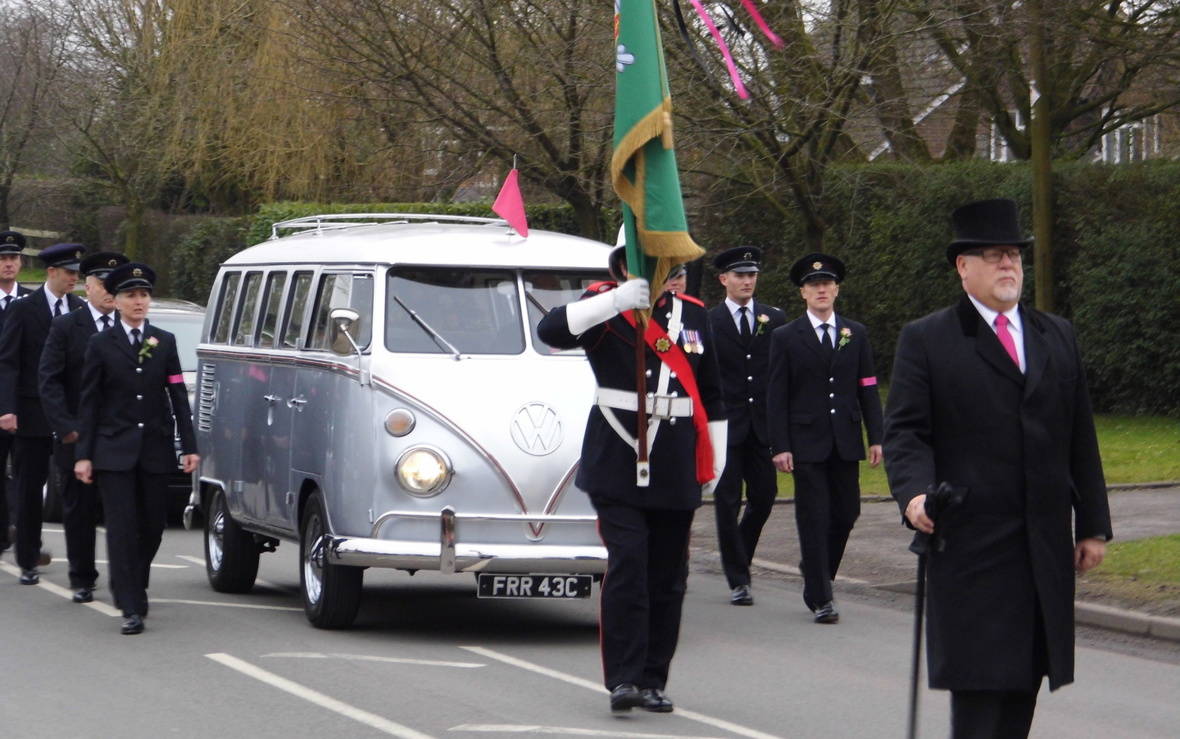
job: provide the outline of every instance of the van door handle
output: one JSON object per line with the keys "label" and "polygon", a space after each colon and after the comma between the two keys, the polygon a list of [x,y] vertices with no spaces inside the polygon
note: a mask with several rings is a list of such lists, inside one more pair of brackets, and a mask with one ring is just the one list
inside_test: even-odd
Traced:
{"label": "van door handle", "polygon": [[268,394],[263,396],[266,401],[271,405],[272,405],[281,400],[281,397],[276,395]]}
{"label": "van door handle", "polygon": [[300,412],[302,411],[302,406],[306,405],[308,401],[304,397],[300,396],[289,399],[287,402],[288,407]]}

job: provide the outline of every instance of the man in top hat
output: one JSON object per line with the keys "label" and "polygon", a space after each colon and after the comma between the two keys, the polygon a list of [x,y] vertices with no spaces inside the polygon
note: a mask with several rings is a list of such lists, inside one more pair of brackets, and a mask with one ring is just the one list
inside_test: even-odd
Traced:
{"label": "man in top hat", "polygon": [[174,335],[146,322],[156,274],[148,265],[129,263],[115,267],[104,279],[105,290],[114,296],[119,318],[109,330],[91,335],[86,351],[78,416],[79,434],[74,472],[82,483],[96,482],[103,502],[112,593],[124,616],[121,634],[141,634],[148,611],[147,592],[151,562],[159,548],[167,517],[167,478],[176,468],[174,433],[180,436],[182,470],[190,474],[199,463],[189,404]]}
{"label": "man in top hat", "polygon": [[[754,294],[760,268],[761,250],[751,246],[740,246],[723,251],[713,260],[726,294],[724,301],[709,311],[724,394],[728,423],[726,465],[714,492],[714,504],[719,547],[732,605],[752,605],[750,566],[763,527],[771,512],[777,493],[777,475],[772,462],[766,416],[766,395],[771,331],[787,322],[781,309],[756,301]],[[744,481],[746,505],[739,519]]]}
{"label": "man in top hat", "polygon": [[63,516],[70,580],[74,603],[92,602],[98,573],[95,567],[95,546],[97,511],[97,492],[92,485],[83,484],[73,474],[79,426],[77,415],[86,345],[95,333],[109,329],[116,321],[114,298],[106,290],[102,281],[116,267],[129,261],[124,255],[112,252],[100,252],[86,256],[80,263],[80,271],[84,278],[88,305],[53,320],[41,355],[39,385],[42,406],[55,436],[54,461],[63,472]]}
{"label": "man in top hat", "polygon": [[[607,572],[602,584],[600,618],[602,662],[612,712],[625,712],[637,707],[660,713],[673,711],[673,703],[664,691],[677,644],[688,571],[688,545],[694,511],[702,504],[702,486],[717,478],[724,463],[724,415],[713,342],[704,305],[692,297],[665,292],[651,305],[647,280],[640,279],[592,284],[579,301],[552,309],[538,324],[538,336],[550,346],[565,349],[583,347],[598,385],[586,428],[575,486],[588,494],[598,516],[599,532],[608,553]],[[645,345],[648,463],[644,468],[637,465],[636,340]],[[627,278],[622,246],[608,260],[612,275]],[[641,338],[637,329],[635,311],[651,307],[651,317]]]}
{"label": "man in top hat", "polygon": [[771,343],[768,406],[775,465],[779,470],[792,473],[795,484],[795,512],[801,551],[805,602],[817,623],[834,624],[840,619],[831,591],[849,536],[860,511],[859,462],[866,457],[861,425],[868,434],[868,462],[874,467],[882,461],[882,413],[871,347],[866,327],[835,312],[834,307],[846,270],[841,259],[817,252],[798,259],[789,273],[807,307],[803,316],[775,331]]}
{"label": "man in top hat", "polygon": [[[0,232],[0,334],[6,318],[9,314],[8,308],[16,300],[33,291],[20,285],[17,280],[21,265],[21,255],[26,245],[26,240],[23,234],[12,230]],[[0,430],[0,552],[6,551],[11,544],[9,532],[9,508],[7,494],[7,465],[13,442],[13,435],[8,431]]]}
{"label": "man in top hat", "polygon": [[41,556],[42,490],[47,478],[49,461],[53,446],[52,430],[41,407],[38,383],[40,356],[53,318],[82,307],[83,301],[71,293],[77,283],[79,262],[85,250],[80,244],[56,244],[41,251],[38,256],[47,269],[47,279],[42,287],[10,305],[0,337],[0,429],[15,433],[15,480],[17,488],[16,524],[16,560],[22,571],[20,582],[29,586],[39,581],[38,564],[45,558]]}
{"label": "man in top hat", "polygon": [[[950,690],[953,737],[1027,737],[1042,677],[1048,675],[1051,691],[1074,680],[1074,575],[1101,563],[1112,528],[1087,386],[1074,332],[1068,321],[1021,304],[1023,261],[1031,240],[1021,233],[1013,200],[987,200],[967,204],[953,212],[954,239],[945,252],[965,291],[958,303],[905,325],[899,337],[887,406],[884,443],[890,487],[909,526],[939,537],[944,545],[929,553],[927,625],[929,687]],[[926,491],[944,481],[968,489],[963,502],[933,523],[925,511]]]}

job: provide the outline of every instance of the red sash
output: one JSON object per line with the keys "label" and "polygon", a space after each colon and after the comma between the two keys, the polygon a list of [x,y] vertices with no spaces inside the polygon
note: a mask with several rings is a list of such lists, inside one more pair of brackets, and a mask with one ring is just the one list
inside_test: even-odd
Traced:
{"label": "red sash", "polygon": [[[697,436],[695,459],[697,480],[702,485],[714,478],[713,466],[714,456],[708,429],[708,421],[692,367],[680,346],[669,337],[665,329],[652,319],[647,322],[644,338],[645,342],[675,374],[693,401],[693,422]],[[633,328],[637,325],[633,310],[620,314]],[[670,347],[665,351],[660,351],[656,346],[656,342],[663,337]]]}

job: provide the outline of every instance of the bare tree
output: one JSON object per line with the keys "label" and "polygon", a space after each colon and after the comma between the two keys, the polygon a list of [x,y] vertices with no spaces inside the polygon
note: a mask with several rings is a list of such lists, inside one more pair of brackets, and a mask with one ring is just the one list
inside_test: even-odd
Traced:
{"label": "bare tree", "polygon": [[10,201],[15,177],[22,169],[28,157],[30,144],[38,134],[44,133],[46,112],[50,106],[50,98],[63,67],[69,28],[69,17],[56,2],[36,2],[28,1],[0,6],[0,46],[4,51],[5,63],[0,66],[0,228],[10,228]]}

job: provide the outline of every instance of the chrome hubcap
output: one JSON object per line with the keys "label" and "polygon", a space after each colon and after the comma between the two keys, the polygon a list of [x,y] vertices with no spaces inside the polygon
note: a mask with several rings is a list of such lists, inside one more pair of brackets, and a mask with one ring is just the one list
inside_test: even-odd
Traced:
{"label": "chrome hubcap", "polygon": [[303,580],[305,593],[308,603],[317,604],[322,596],[323,555],[322,526],[320,517],[317,515],[310,518],[304,534],[304,545]]}

